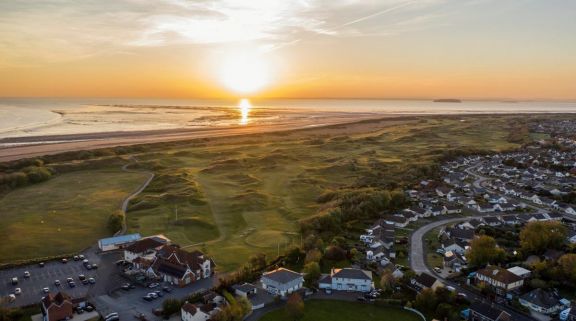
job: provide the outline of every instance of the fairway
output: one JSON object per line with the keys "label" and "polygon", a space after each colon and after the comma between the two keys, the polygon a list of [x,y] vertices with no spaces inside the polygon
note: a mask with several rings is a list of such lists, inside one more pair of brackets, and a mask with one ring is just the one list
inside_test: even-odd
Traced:
{"label": "fairway", "polygon": [[419,168],[432,165],[445,150],[458,150],[466,148],[493,150],[503,150],[519,146],[508,141],[509,132],[507,118],[495,116],[487,123],[485,118],[469,117],[454,119],[429,118],[383,122],[380,126],[372,125],[370,130],[355,132],[343,126],[333,132],[319,130],[319,133],[295,132],[223,139],[199,146],[179,146],[137,155],[140,165],[156,172],[157,178],[141,195],[132,201],[128,213],[128,227],[130,232],[139,232],[145,235],[162,233],[185,247],[194,247],[210,253],[221,271],[230,271],[245,263],[251,255],[262,252],[273,258],[291,245],[299,245],[298,220],[315,215],[320,211],[316,199],[324,192],[350,186],[367,184],[372,185],[402,184],[419,176]]}
{"label": "fairway", "polygon": [[0,229],[3,240],[0,244],[0,263],[14,262],[20,260],[73,253],[95,244],[98,239],[110,235],[106,225],[110,214],[119,209],[123,199],[138,188],[146,179],[146,174],[125,172],[118,170],[89,170],[64,174],[48,181],[12,191],[0,199],[0,218],[2,222]]}
{"label": "fairway", "polygon": [[[305,302],[305,309],[304,316],[300,321],[363,321],[367,320],[390,321],[419,321],[423,320],[419,316],[412,312],[404,310],[400,307],[396,308],[392,307],[380,307],[373,305],[341,301],[323,300],[311,300]],[[263,316],[260,321],[292,321],[287,315],[284,309],[280,309],[271,312]]]}

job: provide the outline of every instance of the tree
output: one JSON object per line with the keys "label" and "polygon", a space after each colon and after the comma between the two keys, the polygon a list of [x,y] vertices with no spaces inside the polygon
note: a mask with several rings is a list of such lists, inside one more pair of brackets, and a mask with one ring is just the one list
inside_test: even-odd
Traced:
{"label": "tree", "polygon": [[295,293],[293,293],[288,299],[286,304],[285,309],[287,315],[290,320],[297,320],[301,319],[304,315],[304,303],[302,299],[299,294]]}
{"label": "tree", "polygon": [[308,287],[313,287],[316,283],[321,275],[320,265],[316,262],[312,262],[307,264],[306,264],[303,271],[305,275],[304,276],[305,285]]}
{"label": "tree", "polygon": [[346,251],[341,248],[337,246],[329,246],[324,256],[326,260],[339,261],[346,259]]}
{"label": "tree", "polygon": [[267,263],[266,262],[266,255],[263,253],[258,253],[260,254],[256,254],[250,257],[249,261],[252,268],[257,270],[265,268]]}
{"label": "tree", "polygon": [[489,263],[494,263],[501,260],[505,255],[504,250],[498,247],[495,238],[485,235],[481,235],[473,240],[470,245],[470,249],[468,250],[467,257],[469,261],[472,265],[479,266],[485,265]]}
{"label": "tree", "polygon": [[162,313],[165,318],[169,318],[172,315],[180,311],[182,304],[183,303],[179,300],[175,299],[169,299],[171,298],[164,300],[162,307],[163,310]]}
{"label": "tree", "polygon": [[385,269],[382,274],[380,281],[380,285],[383,290],[388,293],[392,292],[397,281],[396,280],[393,275],[393,271],[390,269]]}
{"label": "tree", "polygon": [[547,222],[530,222],[520,231],[520,243],[522,250],[526,253],[541,253],[549,249],[557,249],[561,247],[566,239],[567,233],[566,227],[559,222],[553,221],[549,221]]}
{"label": "tree", "polygon": [[241,297],[235,298],[226,291],[225,290],[223,294],[229,304],[225,306],[210,319],[216,321],[242,321],[244,318],[252,309],[250,302],[245,297]]}
{"label": "tree", "polygon": [[121,211],[117,211],[117,212],[110,215],[108,221],[107,225],[110,232],[115,233],[122,229],[122,227],[124,219],[124,215]]}
{"label": "tree", "polygon": [[576,282],[576,254],[566,254],[559,258],[558,263],[561,269],[563,275],[568,278],[573,282]]}
{"label": "tree", "polygon": [[317,249],[311,249],[306,253],[305,263],[316,262],[320,262],[320,261],[322,257],[322,253]]}
{"label": "tree", "polygon": [[435,292],[431,288],[426,288],[421,291],[416,297],[414,304],[414,307],[422,312],[429,314],[435,312],[438,302]]}

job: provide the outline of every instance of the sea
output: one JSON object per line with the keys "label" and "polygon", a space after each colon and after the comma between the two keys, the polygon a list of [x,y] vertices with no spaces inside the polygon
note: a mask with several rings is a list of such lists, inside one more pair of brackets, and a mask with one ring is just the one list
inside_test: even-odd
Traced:
{"label": "sea", "polygon": [[[229,126],[236,123],[230,121],[234,114],[225,115],[227,111],[234,112],[242,106],[241,100],[131,99],[80,98],[76,99],[10,98],[0,98],[0,139],[8,137],[33,136],[122,131],[131,131]],[[435,102],[431,100],[389,100],[365,99],[249,99],[249,107],[265,116],[256,119],[270,123],[288,121],[293,117],[319,117],[336,114],[353,119],[355,115],[418,114],[448,114],[519,113],[576,113],[576,102],[544,101],[486,101],[464,100],[460,102]]]}

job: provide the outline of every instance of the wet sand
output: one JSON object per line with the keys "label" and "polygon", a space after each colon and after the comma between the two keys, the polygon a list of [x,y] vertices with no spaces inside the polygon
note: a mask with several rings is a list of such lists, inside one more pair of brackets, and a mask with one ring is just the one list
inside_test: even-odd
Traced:
{"label": "wet sand", "polygon": [[191,140],[195,139],[246,135],[312,129],[321,133],[322,128],[328,128],[335,125],[355,124],[356,130],[365,129],[367,120],[387,120],[404,116],[404,115],[359,114],[352,116],[346,113],[337,115],[333,114],[326,118],[320,117],[306,121],[299,120],[270,124],[250,124],[243,126],[237,126],[210,128],[164,130],[91,133],[86,134],[14,137],[0,139],[0,162],[9,161],[71,151],[96,149],[120,146]]}

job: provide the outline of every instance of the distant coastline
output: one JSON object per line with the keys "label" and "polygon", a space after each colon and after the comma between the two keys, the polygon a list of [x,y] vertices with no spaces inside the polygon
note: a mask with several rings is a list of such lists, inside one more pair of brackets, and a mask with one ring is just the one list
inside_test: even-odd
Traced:
{"label": "distant coastline", "polygon": [[462,103],[462,100],[458,99],[436,99],[432,101],[436,103]]}

